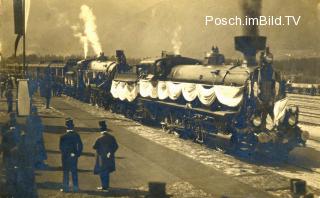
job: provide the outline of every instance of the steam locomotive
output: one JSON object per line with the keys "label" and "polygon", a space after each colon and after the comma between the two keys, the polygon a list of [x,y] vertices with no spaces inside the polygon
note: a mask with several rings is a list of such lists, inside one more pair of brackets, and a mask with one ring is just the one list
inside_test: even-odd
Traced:
{"label": "steam locomotive", "polygon": [[[208,135],[222,133],[230,135],[230,148],[237,152],[255,153],[263,152],[286,156],[295,147],[305,145],[309,135],[298,127],[298,120],[299,112],[298,108],[286,108],[287,101],[280,74],[272,69],[273,55],[266,46],[266,37],[254,36],[235,37],[235,49],[243,53],[245,60],[241,63],[225,64],[224,57],[215,46],[206,56],[204,61],[163,52],[161,57],[142,60],[138,65],[128,66],[124,53],[120,49],[116,53],[116,60],[112,61],[102,55],[98,58],[93,60],[84,60],[66,69],[64,79],[66,93],[86,102],[90,102],[144,123],[160,124],[164,131],[170,132],[174,131],[184,138],[191,138],[198,142],[203,143],[207,141]],[[261,52],[259,61],[255,60],[257,52]]]}

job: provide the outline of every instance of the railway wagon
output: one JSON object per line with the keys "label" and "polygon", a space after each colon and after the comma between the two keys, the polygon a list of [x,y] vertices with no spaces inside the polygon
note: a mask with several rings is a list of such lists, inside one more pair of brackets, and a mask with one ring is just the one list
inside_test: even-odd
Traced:
{"label": "railway wagon", "polygon": [[320,95],[320,84],[316,84],[298,83],[293,83],[289,82],[288,84],[287,82],[287,92],[290,93],[298,94],[309,95],[313,96]]}

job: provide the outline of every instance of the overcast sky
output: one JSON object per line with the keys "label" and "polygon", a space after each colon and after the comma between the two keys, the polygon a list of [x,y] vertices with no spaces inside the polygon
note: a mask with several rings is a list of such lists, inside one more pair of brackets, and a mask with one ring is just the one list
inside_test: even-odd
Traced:
{"label": "overcast sky", "polygon": [[[223,27],[212,26],[204,27],[204,15],[212,15],[221,17],[242,16],[238,0],[67,0],[31,0],[31,5],[27,36],[27,53],[67,55],[75,54],[83,55],[83,47],[71,26],[79,26],[79,32],[83,32],[84,25],[79,17],[81,5],[85,4],[91,8],[96,18],[97,31],[103,51],[107,54],[113,54],[116,49],[120,48],[125,50],[129,56],[140,57],[152,56],[160,54],[161,50],[173,50],[173,40],[175,36],[181,44],[181,53],[192,56],[200,57],[214,44],[218,45],[227,55],[234,56],[233,36],[242,35],[242,27]],[[275,51],[282,54],[303,51],[320,51],[320,9],[319,0],[280,0],[265,0],[263,4],[262,15],[294,15],[303,17],[298,27],[275,27],[261,28],[261,34],[268,36],[269,44]],[[3,54],[7,56],[13,54],[14,38],[12,0],[1,0],[0,13],[0,40]],[[89,55],[95,54],[89,46]],[[179,30],[177,35],[176,30]]]}

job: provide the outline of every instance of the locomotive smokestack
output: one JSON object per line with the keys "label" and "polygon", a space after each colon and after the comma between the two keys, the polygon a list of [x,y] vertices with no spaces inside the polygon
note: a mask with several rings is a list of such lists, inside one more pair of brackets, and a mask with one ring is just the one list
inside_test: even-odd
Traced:
{"label": "locomotive smokestack", "polygon": [[[243,15],[244,19],[245,17],[248,19],[256,19],[258,20],[261,15],[262,5],[262,0],[242,0],[240,1]],[[247,25],[243,26],[244,35],[253,36],[258,36],[259,34],[259,28],[257,23],[252,21],[250,22],[253,22]]]}
{"label": "locomotive smokestack", "polygon": [[238,51],[242,52],[244,55],[244,57],[247,61],[248,66],[253,66],[257,65],[256,58],[256,53],[261,50],[264,50],[266,46],[266,37],[260,36],[237,36],[239,37],[235,37],[235,49]]}
{"label": "locomotive smokestack", "polygon": [[264,50],[266,46],[266,37],[259,36],[259,29],[257,21],[261,15],[262,5],[262,0],[242,0],[240,1],[243,14],[243,17],[247,19],[252,20],[251,23],[247,24],[248,25],[243,26],[243,32],[245,36],[243,36],[235,37],[235,49],[243,53],[248,66],[253,66],[257,65],[256,58],[257,51]]}
{"label": "locomotive smokestack", "polygon": [[[257,23],[253,22],[253,24],[249,24],[243,27],[243,32],[245,36],[241,36],[235,37],[235,49],[243,53],[248,66],[253,66],[257,65],[256,58],[257,51],[264,50],[266,46],[266,37],[259,36],[259,28]],[[243,17],[248,19],[249,18],[258,20],[261,15],[262,5],[262,0],[242,0],[240,1],[243,14]]]}

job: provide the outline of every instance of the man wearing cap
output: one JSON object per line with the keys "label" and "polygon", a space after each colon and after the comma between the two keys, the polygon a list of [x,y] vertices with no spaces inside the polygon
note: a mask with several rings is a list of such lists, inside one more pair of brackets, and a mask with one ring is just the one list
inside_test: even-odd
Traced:
{"label": "man wearing cap", "polygon": [[118,145],[115,138],[107,131],[107,126],[105,121],[100,121],[99,123],[100,127],[101,137],[98,138],[95,143],[93,147],[96,151],[97,155],[96,156],[96,162],[94,170],[94,174],[99,174],[102,186],[97,188],[99,190],[103,190],[108,191],[109,187],[110,176],[109,174],[115,171],[115,153],[118,148]]}
{"label": "man wearing cap", "polygon": [[69,118],[69,119],[66,120],[66,127],[67,129],[65,134],[60,137],[60,149],[62,156],[63,181],[63,189],[60,190],[63,192],[68,192],[69,190],[69,172],[73,173],[72,174],[73,187],[73,191],[75,192],[79,191],[77,166],[78,160],[81,154],[83,149],[83,145],[79,134],[74,131],[74,127],[73,120]]}

